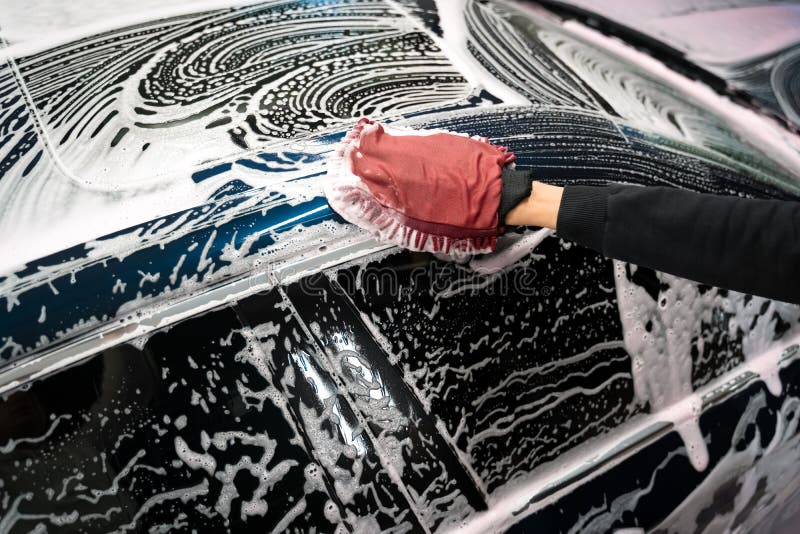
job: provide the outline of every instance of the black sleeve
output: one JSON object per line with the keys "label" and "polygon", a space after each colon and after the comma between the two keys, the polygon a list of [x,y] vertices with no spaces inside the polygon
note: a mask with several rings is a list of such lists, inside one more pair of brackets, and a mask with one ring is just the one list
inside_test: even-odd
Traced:
{"label": "black sleeve", "polygon": [[790,201],[750,199],[698,193],[672,188],[614,185],[605,187],[585,186],[567,186],[564,190],[557,222],[558,235],[598,251],[606,256],[711,285],[793,303],[800,303],[800,203]]}

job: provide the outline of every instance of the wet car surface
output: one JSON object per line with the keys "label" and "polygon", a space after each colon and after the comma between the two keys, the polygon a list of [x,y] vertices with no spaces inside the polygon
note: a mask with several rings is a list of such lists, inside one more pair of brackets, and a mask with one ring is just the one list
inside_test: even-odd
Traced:
{"label": "wet car surface", "polygon": [[604,532],[633,527],[656,532],[770,531],[792,515],[797,504],[798,307],[710,287],[611,260],[553,236],[506,270],[488,276],[432,256],[389,249],[332,213],[321,195],[326,155],[360,115],[486,136],[516,152],[518,165],[553,183],[620,181],[771,198],[797,199],[800,159],[798,139],[782,126],[602,34],[532,4],[344,1],[275,2],[159,16],[56,44],[7,43],[0,71],[0,220],[5,248],[26,264],[8,258],[0,284],[5,313],[0,324],[2,532],[63,531],[487,532]]}

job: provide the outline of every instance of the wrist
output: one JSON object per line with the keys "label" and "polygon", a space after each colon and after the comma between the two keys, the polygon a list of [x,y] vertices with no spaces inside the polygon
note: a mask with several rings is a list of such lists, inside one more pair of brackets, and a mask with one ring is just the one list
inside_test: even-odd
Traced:
{"label": "wrist", "polygon": [[516,206],[509,211],[505,218],[505,224],[512,226],[537,226],[555,229],[558,218],[559,209],[564,188],[535,181],[530,195]]}

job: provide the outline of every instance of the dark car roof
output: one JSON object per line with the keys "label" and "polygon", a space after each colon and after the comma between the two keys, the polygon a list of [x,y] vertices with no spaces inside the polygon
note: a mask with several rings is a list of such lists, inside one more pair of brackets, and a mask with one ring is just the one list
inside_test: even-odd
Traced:
{"label": "dark car roof", "polygon": [[[273,2],[157,17],[49,46],[8,43],[0,72],[0,221],[10,253],[0,280],[5,311],[0,326],[0,412],[1,530],[120,531],[521,531],[608,532],[616,528],[706,527],[709,513],[729,527],[776,525],[784,503],[780,472],[793,469],[789,452],[757,464],[768,449],[795,450],[797,386],[796,337],[798,307],[704,286],[612,260],[554,237],[503,272],[483,276],[462,265],[391,248],[333,214],[322,194],[326,156],[360,115],[366,115],[416,128],[438,128],[488,137],[516,152],[518,166],[535,168],[537,178],[554,183],[627,183],[683,187],[705,192],[797,200],[800,163],[797,139],[782,124],[669,67],[675,58],[648,55],[575,21],[531,3],[332,0],[328,2]],[[711,506],[737,476],[734,465],[750,466],[763,490],[744,503]]]}

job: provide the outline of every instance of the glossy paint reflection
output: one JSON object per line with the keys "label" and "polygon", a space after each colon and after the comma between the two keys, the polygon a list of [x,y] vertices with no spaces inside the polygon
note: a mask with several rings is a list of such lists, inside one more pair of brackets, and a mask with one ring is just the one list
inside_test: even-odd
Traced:
{"label": "glossy paint reflection", "polygon": [[[629,359],[623,348],[610,266],[579,249],[550,238],[509,272],[490,276],[477,275],[467,268],[429,259],[424,255],[404,254],[385,260],[380,264],[338,273],[343,286],[355,287],[352,302],[372,327],[372,335],[380,340],[426,408],[437,415],[443,431],[488,494],[526,476],[538,466],[553,460],[584,440],[608,432],[642,410],[635,400]],[[375,275],[382,272],[397,273],[396,288],[386,287],[387,279]]]}
{"label": "glossy paint reflection", "polygon": [[268,294],[233,310],[229,308],[200,317],[148,338],[141,351],[127,345],[97,356],[87,363],[8,397],[2,407],[21,416],[3,420],[25,422],[5,429],[2,448],[3,494],[15,497],[4,513],[4,531],[21,532],[39,528],[65,531],[86,530],[255,529],[299,532],[353,530],[407,532],[421,528],[406,500],[381,465],[373,445],[330,375],[319,363],[317,350],[290,314],[280,324],[270,321],[248,328],[238,318],[259,309],[273,315],[277,301]]}

